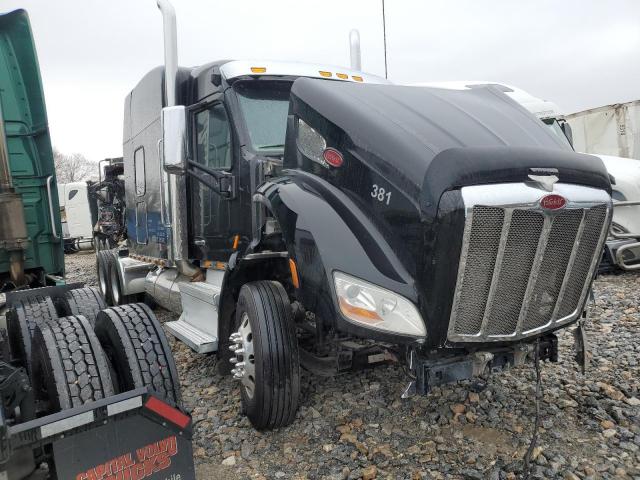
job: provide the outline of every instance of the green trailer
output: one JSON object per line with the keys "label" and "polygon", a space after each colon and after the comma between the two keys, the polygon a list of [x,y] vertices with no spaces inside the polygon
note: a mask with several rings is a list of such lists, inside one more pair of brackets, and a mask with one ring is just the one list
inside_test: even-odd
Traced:
{"label": "green trailer", "polygon": [[[0,143],[0,154],[6,157],[9,168],[7,172],[0,167],[0,292],[26,286],[35,287],[61,283],[64,273],[63,243],[53,156],[43,92],[34,43],[27,14],[24,10],[18,10],[0,17],[0,113],[4,137]],[[24,273],[22,278],[16,278],[21,262]]]}

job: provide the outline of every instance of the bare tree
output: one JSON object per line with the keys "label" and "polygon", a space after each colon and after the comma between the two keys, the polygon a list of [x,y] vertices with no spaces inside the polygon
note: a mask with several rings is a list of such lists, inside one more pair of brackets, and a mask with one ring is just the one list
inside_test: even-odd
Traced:
{"label": "bare tree", "polygon": [[64,154],[54,148],[53,150],[56,175],[58,183],[68,183],[86,180],[97,175],[97,165],[93,162],[89,161],[84,155],[78,153],[70,154]]}

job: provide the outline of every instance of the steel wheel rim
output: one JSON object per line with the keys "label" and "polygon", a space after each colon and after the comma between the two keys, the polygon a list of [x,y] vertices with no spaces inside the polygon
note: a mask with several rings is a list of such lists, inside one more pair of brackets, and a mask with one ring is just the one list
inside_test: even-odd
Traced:
{"label": "steel wheel rim", "polygon": [[235,353],[235,368],[233,369],[234,377],[240,380],[244,391],[246,395],[249,399],[254,399],[256,382],[255,375],[255,355],[254,350],[253,335],[249,318],[248,313],[244,312],[241,318],[240,325],[236,333],[232,337],[231,341],[233,342],[232,349]]}

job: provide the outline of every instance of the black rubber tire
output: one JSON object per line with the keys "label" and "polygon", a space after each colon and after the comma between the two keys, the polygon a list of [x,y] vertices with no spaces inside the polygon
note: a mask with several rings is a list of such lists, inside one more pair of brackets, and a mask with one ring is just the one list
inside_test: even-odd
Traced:
{"label": "black rubber tire", "polygon": [[113,305],[113,300],[111,295],[110,274],[110,263],[113,256],[113,252],[106,250],[101,250],[96,253],[96,266],[99,289],[108,305]]}
{"label": "black rubber tire", "polygon": [[112,252],[112,257],[109,261],[109,276],[110,294],[113,306],[124,305],[137,302],[139,299],[139,295],[135,294],[126,295],[123,293],[123,289],[118,271],[118,265],[117,267],[118,257],[117,253]]}
{"label": "black rubber tire", "polygon": [[45,321],[59,319],[53,302],[51,298],[47,296],[37,296],[29,299],[21,300],[6,312],[7,330],[12,360],[16,361],[30,373],[32,369],[32,339],[37,325]]}
{"label": "black rubber tire", "polygon": [[35,330],[33,342],[33,370],[32,381],[37,399],[50,402],[47,414],[80,406],[113,395],[114,390],[106,357],[91,326],[86,318],[80,315],[64,317],[54,321],[42,322]]}
{"label": "black rubber tire", "polygon": [[142,387],[149,386],[156,392],[181,407],[180,382],[169,344],[160,323],[148,306],[143,303],[135,303],[105,309],[98,314],[95,327],[96,334],[116,373],[114,385],[119,393]]}
{"label": "black rubber tire", "polygon": [[98,312],[107,307],[106,303],[100,291],[94,287],[83,287],[85,288],[74,289],[67,291],[57,304],[60,316],[83,315],[90,323],[93,328],[95,321]]}
{"label": "black rubber tire", "polygon": [[252,399],[248,396],[245,388],[241,388],[243,409],[254,427],[259,430],[280,428],[290,424],[294,421],[298,407],[300,392],[300,373],[298,345],[289,299],[283,286],[276,281],[259,281],[246,284],[241,289],[236,308],[236,323],[239,325],[245,311],[248,315],[253,338],[255,365],[255,389]]}

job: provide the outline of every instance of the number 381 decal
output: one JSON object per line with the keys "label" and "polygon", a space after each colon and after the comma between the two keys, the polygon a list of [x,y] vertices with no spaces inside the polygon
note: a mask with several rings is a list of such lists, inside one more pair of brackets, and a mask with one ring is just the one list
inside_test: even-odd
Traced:
{"label": "number 381 decal", "polygon": [[389,206],[390,202],[392,191],[386,191],[384,187],[380,187],[376,184],[373,184],[371,193],[371,197],[376,199],[380,202],[382,202]]}

